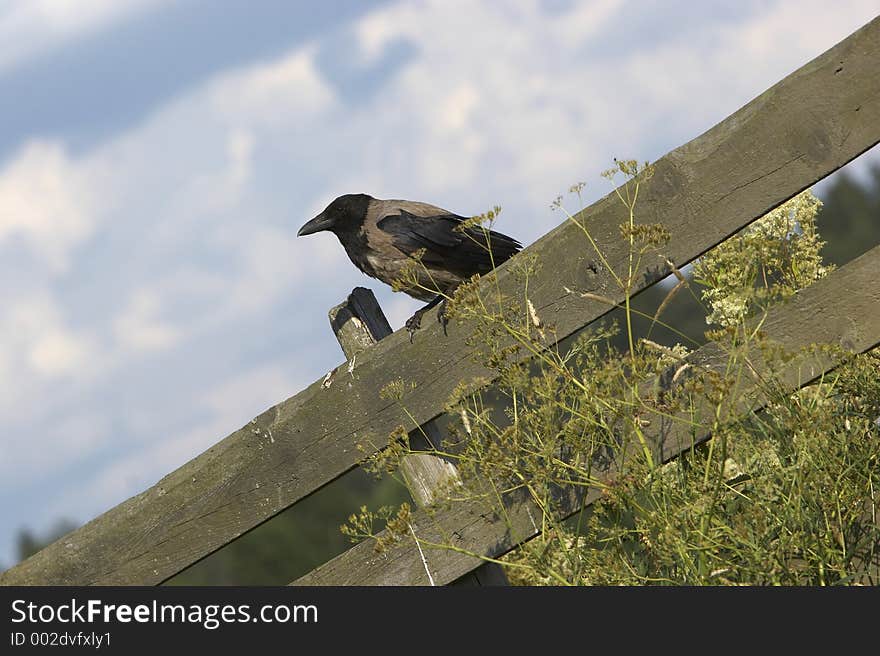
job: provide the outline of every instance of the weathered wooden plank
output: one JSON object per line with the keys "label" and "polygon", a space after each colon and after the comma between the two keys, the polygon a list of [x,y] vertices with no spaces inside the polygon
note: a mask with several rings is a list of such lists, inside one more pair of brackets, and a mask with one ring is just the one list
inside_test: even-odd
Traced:
{"label": "weathered wooden plank", "polygon": [[348,361],[393,332],[391,327],[371,290],[361,287],[356,287],[343,303],[333,307],[329,313],[330,324]]}
{"label": "weathered wooden plank", "polygon": [[[391,328],[372,291],[357,286],[344,302],[332,308],[329,313],[331,326],[345,355],[352,363],[356,363],[356,357],[369,347],[392,334]],[[434,502],[438,491],[459,477],[454,466],[440,458],[424,454],[411,454],[404,459],[401,470],[416,504],[421,507],[427,506]],[[435,422],[431,421],[412,431],[411,440],[414,450],[425,450],[439,447],[443,439]]]}
{"label": "weathered wooden plank", "polygon": [[[394,334],[362,354],[350,374],[344,364],[288,400],[274,406],[149,489],[119,505],[0,576],[0,584],[157,584],[281,511],[354,466],[363,455],[356,447],[359,442],[381,448],[396,425],[412,426],[400,405],[383,399],[378,392],[396,378],[408,382],[403,403],[418,424],[438,416],[441,403],[460,382],[491,374],[469,358],[468,327],[450,326],[448,338],[429,318],[412,345],[405,334]],[[664,223],[673,236],[668,255],[681,266],[753,220],[880,142],[880,21],[876,19],[833,48],[795,72],[712,129],[658,161],[654,177],[642,189],[639,221]],[[566,222],[528,248],[543,266],[530,283],[531,300],[545,321],[556,325],[560,339],[609,311],[605,305],[565,292],[565,287],[591,291],[622,301],[609,273],[594,265],[595,257],[576,227]],[[581,213],[612,266],[622,268],[627,254],[616,227],[624,220],[618,200],[611,194]],[[648,262],[634,292],[654,282],[660,273]],[[516,285],[503,265],[498,283],[507,290]]]}
{"label": "weathered wooden plank", "polygon": [[[770,338],[787,349],[796,350],[814,343],[836,344],[854,352],[863,352],[880,344],[880,287],[875,283],[880,277],[880,247],[876,247],[863,256],[799,293],[792,301],[774,308],[767,316],[762,328]],[[456,579],[483,562],[478,558],[444,548],[417,550],[412,540],[406,540],[380,554],[375,552],[372,541],[363,542],[297,580],[292,585],[424,585],[427,579],[426,562],[435,583],[440,584]],[[504,521],[479,502],[463,502],[441,512],[432,514],[421,512],[414,515],[411,524],[416,535],[431,543],[452,545],[467,552],[496,558],[538,534],[541,512],[530,500],[510,499],[508,506],[509,521]],[[694,436],[685,422],[671,423],[656,417],[646,432],[659,456],[665,461],[711,437],[705,432]],[[832,369],[837,363],[829,358],[813,357],[794,361],[783,376],[787,387],[792,390],[804,385]],[[723,371],[729,356],[716,344],[710,342],[689,357],[692,364]],[[561,514],[568,517],[600,497],[594,488],[583,499],[563,499]],[[613,478],[614,471],[595,465],[596,476],[607,479]]]}
{"label": "weathered wooden plank", "polygon": [[[356,357],[367,348],[392,334],[390,326],[372,291],[357,286],[343,303],[333,307],[329,314],[331,326],[346,357],[356,363]],[[444,490],[459,481],[459,474],[454,465],[444,459],[424,453],[415,453],[404,457],[400,469],[406,481],[409,490],[417,507],[428,507],[440,498]],[[507,585],[507,578],[499,564],[485,563],[454,583],[462,585]],[[441,447],[442,436],[436,422],[430,421],[410,433],[410,444],[415,451]]]}

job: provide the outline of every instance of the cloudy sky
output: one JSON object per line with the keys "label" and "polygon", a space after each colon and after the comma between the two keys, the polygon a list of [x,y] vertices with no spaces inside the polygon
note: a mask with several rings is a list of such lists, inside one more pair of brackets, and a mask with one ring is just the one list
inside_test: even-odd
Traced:
{"label": "cloudy sky", "polygon": [[373,287],[396,329],[418,305],[356,272],[331,234],[296,240],[296,229],[340,192],[367,192],[375,196],[425,200],[469,216],[501,204],[503,229],[529,243],[560,221],[548,204],[574,181],[587,180],[590,199],[609,191],[599,174],[615,156],[653,160],[703,131],[874,17],[878,0],[745,0],[724,2],[585,0],[358,1],[212,0],[0,0],[0,562],[12,563],[14,536],[24,525],[43,532],[60,516],[83,522],[141,490],[270,406],[292,395],[343,359],[327,324],[326,311],[358,284]]}

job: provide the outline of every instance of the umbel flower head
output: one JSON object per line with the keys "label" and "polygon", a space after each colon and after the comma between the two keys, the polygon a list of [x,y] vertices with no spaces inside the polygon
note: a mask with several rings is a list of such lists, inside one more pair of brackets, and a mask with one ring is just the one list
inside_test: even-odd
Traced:
{"label": "umbel flower head", "polygon": [[707,323],[728,326],[736,325],[759,309],[794,294],[798,290],[827,275],[834,267],[822,263],[821,249],[825,243],[817,236],[815,220],[822,202],[808,190],[773,210],[702,257],[695,265],[695,276],[705,287],[701,295],[711,310],[706,318]]}

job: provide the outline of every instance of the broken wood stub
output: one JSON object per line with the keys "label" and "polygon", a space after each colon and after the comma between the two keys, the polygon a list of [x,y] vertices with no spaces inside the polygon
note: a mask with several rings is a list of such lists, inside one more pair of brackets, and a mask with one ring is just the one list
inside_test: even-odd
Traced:
{"label": "broken wood stub", "polygon": [[[356,372],[356,356],[365,349],[391,334],[392,330],[372,291],[362,287],[356,287],[344,302],[332,308],[329,312],[331,326],[346,357],[352,363],[351,368]],[[429,506],[460,481],[459,475],[454,465],[442,458],[424,453],[414,453],[403,457],[400,470],[416,505],[422,508]],[[494,563],[487,563],[457,580],[452,584],[473,585],[508,585],[507,578],[500,566]],[[409,438],[411,450],[417,451],[440,447],[442,436],[433,420],[410,432]]]}

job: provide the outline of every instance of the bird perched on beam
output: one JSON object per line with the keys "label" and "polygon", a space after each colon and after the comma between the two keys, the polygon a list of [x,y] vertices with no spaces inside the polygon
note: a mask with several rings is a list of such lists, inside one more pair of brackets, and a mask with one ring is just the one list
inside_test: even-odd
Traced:
{"label": "bird perched on beam", "polygon": [[[420,325],[422,315],[431,308],[442,303],[438,318],[445,328],[445,300],[464,281],[476,274],[485,274],[511,257],[522,248],[518,241],[501,233],[465,224],[466,218],[431,204],[413,201],[377,199],[365,194],[348,194],[336,198],[324,211],[301,227],[298,237],[324,231],[334,232],[354,265],[363,272],[392,286],[408,271],[415,273],[417,283],[403,290],[414,298],[429,302],[405,323],[411,338]],[[417,259],[420,265],[412,267],[413,259]]]}

